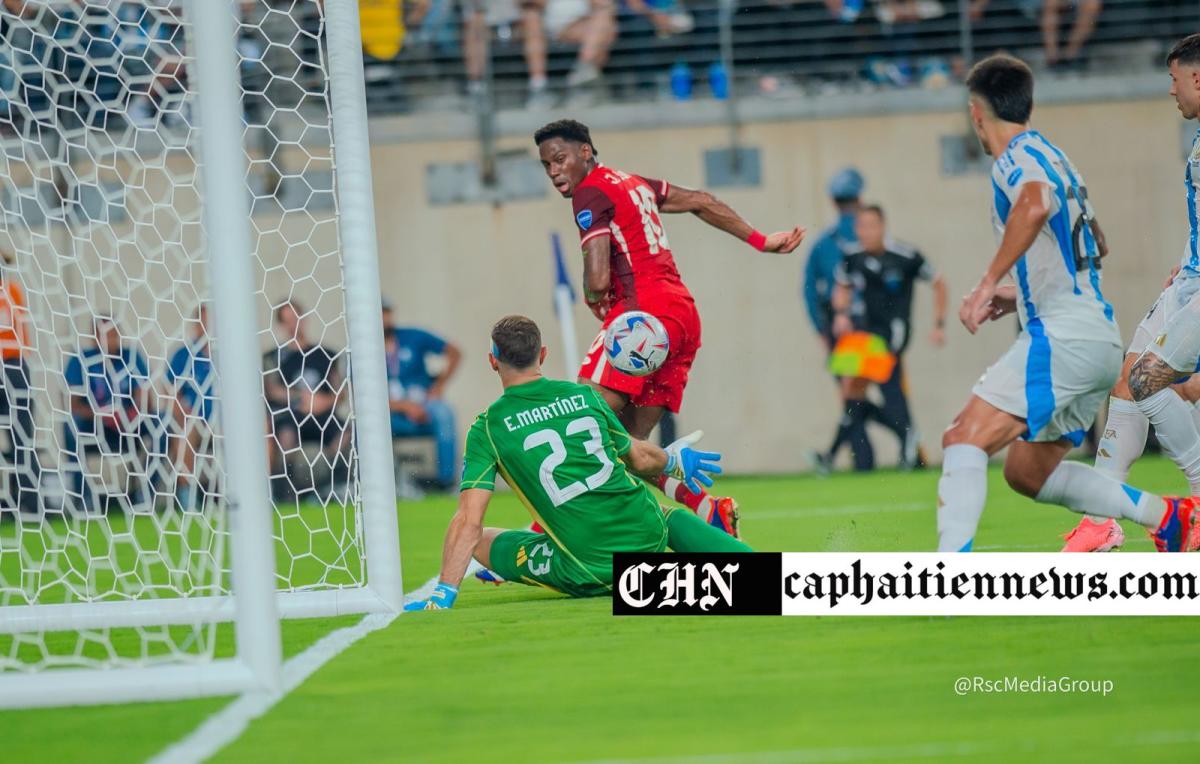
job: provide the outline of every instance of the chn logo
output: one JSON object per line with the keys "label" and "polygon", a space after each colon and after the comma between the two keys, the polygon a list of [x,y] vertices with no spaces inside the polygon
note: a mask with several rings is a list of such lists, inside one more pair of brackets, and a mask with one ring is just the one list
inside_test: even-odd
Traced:
{"label": "chn logo", "polygon": [[712,563],[695,564],[670,562],[653,565],[643,562],[629,567],[622,572],[617,583],[618,596],[630,607],[641,609],[653,606],[657,609],[666,608],[686,610],[698,607],[701,612],[707,612],[719,604],[732,608],[734,604],[733,595],[733,577],[740,567],[736,562],[719,565]]}

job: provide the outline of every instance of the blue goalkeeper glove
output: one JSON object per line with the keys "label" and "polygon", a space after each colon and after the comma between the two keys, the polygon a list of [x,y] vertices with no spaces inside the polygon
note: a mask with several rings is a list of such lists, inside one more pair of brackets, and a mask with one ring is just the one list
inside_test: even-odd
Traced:
{"label": "blue goalkeeper glove", "polygon": [[663,473],[681,481],[694,493],[701,493],[700,483],[707,488],[713,485],[712,475],[718,475],[722,473],[721,467],[715,463],[721,460],[721,454],[696,450],[690,447],[703,438],[703,432],[698,430],[670,444],[665,450],[668,456],[668,461]]}
{"label": "blue goalkeeper glove", "polygon": [[408,612],[426,610],[448,609],[452,607],[459,592],[458,587],[448,584],[439,582],[431,595],[427,598],[407,603],[403,609]]}

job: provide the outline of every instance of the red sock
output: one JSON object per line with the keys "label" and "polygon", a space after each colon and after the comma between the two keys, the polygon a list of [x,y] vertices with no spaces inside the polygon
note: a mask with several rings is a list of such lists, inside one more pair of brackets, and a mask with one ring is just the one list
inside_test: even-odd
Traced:
{"label": "red sock", "polygon": [[666,475],[660,475],[657,481],[658,487],[664,494],[687,507],[707,522],[712,510],[712,503],[708,494],[702,489],[700,493],[693,493],[684,483]]}

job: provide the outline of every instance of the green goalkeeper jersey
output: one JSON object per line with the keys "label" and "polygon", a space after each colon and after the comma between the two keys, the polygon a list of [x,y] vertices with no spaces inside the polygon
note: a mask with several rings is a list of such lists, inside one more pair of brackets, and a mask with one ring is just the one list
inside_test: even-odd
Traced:
{"label": "green goalkeeper jersey", "polygon": [[667,538],[666,519],[644,483],[630,474],[621,459],[631,449],[632,439],[602,398],[590,386],[544,378],[511,387],[476,420],[467,437],[461,489],[494,489],[497,470],[552,539],[570,558],[589,569],[603,571],[611,579],[611,558],[614,551],[664,551]]}

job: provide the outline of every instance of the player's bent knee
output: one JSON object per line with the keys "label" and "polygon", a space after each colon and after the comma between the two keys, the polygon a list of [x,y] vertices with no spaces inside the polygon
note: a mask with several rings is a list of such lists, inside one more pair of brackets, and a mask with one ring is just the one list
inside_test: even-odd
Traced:
{"label": "player's bent knee", "polygon": [[1185,381],[1172,386],[1173,388],[1182,399],[1193,404],[1200,402],[1200,375],[1193,374]]}
{"label": "player's bent knee", "polygon": [[1011,461],[1007,461],[1004,468],[1004,478],[1009,486],[1018,493],[1029,498],[1036,498],[1045,482],[1045,477],[1030,470],[1025,465]]}
{"label": "player's bent knee", "polygon": [[965,444],[969,444],[971,440],[969,428],[965,426],[960,417],[956,418],[952,424],[943,432],[942,441],[942,446],[943,450],[951,446]]}
{"label": "player's bent knee", "polygon": [[1119,377],[1110,393],[1110,397],[1128,401],[1133,401],[1133,397],[1129,385],[1128,380],[1133,367],[1138,357],[1137,354],[1130,353],[1125,356]]}
{"label": "player's bent knee", "polygon": [[475,559],[478,563],[486,568],[492,569],[490,554],[493,543],[498,536],[507,530],[502,528],[485,527],[479,542],[476,545],[473,555]]}

